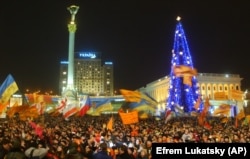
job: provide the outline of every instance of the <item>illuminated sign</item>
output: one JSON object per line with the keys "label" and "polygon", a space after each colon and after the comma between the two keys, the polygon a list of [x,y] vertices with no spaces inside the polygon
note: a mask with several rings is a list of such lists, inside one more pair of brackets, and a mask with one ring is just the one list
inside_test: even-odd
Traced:
{"label": "illuminated sign", "polygon": [[79,57],[88,58],[92,58],[93,59],[97,57],[96,53],[94,52],[81,52],[83,53],[79,53]]}
{"label": "illuminated sign", "polygon": [[59,63],[64,64],[68,64],[70,62],[66,61],[62,61]]}
{"label": "illuminated sign", "polygon": [[110,62],[105,62],[106,65],[112,65],[114,63]]}

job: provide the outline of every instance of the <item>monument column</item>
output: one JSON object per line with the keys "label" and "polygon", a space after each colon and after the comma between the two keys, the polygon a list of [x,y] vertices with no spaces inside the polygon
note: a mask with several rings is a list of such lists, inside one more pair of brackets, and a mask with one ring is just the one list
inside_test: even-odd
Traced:
{"label": "monument column", "polygon": [[75,34],[77,27],[76,23],[75,22],[75,15],[77,14],[79,7],[74,5],[72,5],[66,9],[70,10],[69,11],[71,15],[71,20],[69,24],[68,23],[69,39],[68,57],[68,64],[67,81],[67,85],[66,90],[63,91],[63,95],[66,96],[76,97],[75,96],[76,94],[74,86],[74,48],[75,38]]}

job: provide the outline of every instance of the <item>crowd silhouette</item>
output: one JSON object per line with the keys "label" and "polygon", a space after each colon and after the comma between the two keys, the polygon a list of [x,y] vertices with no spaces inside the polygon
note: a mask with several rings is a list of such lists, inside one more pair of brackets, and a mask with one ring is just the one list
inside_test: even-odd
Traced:
{"label": "crowd silhouette", "polygon": [[222,122],[220,117],[208,117],[209,127],[200,126],[197,121],[197,117],[176,117],[170,120],[166,124],[164,119],[159,119],[151,116],[147,119],[139,120],[139,122],[134,124],[124,125],[118,115],[112,115],[113,118],[112,130],[107,129],[107,124],[111,115],[106,115],[95,117],[86,115],[82,117],[71,117],[67,120],[60,116],[56,117],[52,117],[46,114],[36,119],[19,120],[18,117],[10,119],[2,119],[0,125],[0,141],[1,145],[0,152],[0,159],[26,159],[30,157],[44,159],[97,159],[101,158],[114,159],[151,159],[152,143],[187,143],[191,142],[198,143],[250,143],[250,129],[249,124],[242,124],[241,120],[236,128],[233,116],[226,122]]}

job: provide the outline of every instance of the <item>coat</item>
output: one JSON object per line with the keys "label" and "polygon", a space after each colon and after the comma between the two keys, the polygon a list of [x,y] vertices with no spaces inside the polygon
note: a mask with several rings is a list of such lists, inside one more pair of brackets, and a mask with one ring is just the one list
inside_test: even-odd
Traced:
{"label": "coat", "polygon": [[108,153],[104,151],[100,151],[98,152],[93,155],[93,159],[112,159],[112,157],[108,155]]}

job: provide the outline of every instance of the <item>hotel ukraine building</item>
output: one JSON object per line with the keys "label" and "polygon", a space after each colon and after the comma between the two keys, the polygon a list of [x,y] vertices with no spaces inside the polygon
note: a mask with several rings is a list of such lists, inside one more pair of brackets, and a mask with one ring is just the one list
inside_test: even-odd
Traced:
{"label": "hotel ukraine building", "polygon": [[[114,88],[114,80],[113,63],[109,61],[104,61],[104,63],[101,59],[101,53],[99,52],[76,52],[74,58],[75,56],[74,67],[74,82],[75,88],[79,95],[80,94],[87,94],[93,96],[113,96]],[[67,75],[68,61],[61,61],[60,64],[59,90],[62,92],[66,87],[67,85]]]}

